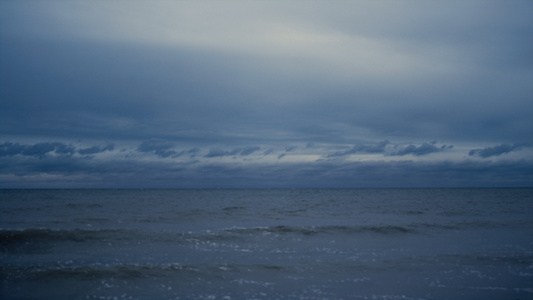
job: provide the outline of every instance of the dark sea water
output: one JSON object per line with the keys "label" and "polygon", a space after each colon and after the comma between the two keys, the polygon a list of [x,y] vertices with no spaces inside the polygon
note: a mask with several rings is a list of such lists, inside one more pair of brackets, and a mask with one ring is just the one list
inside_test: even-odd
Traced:
{"label": "dark sea water", "polygon": [[527,189],[264,189],[230,190],[0,190],[0,299],[513,299],[533,299],[533,189]]}

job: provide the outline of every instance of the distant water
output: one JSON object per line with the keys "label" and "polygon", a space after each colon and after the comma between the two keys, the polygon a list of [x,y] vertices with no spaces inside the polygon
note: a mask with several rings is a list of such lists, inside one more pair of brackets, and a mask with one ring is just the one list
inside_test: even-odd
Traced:
{"label": "distant water", "polygon": [[273,189],[238,189],[234,190],[0,190],[0,299],[533,299],[533,189]]}

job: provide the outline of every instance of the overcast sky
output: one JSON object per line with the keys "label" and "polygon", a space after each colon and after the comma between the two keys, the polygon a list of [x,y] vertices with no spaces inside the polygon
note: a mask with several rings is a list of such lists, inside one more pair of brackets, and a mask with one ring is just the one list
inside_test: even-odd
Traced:
{"label": "overcast sky", "polygon": [[200,188],[205,187],[466,187],[533,186],[533,1],[325,1],[0,1],[0,187]]}

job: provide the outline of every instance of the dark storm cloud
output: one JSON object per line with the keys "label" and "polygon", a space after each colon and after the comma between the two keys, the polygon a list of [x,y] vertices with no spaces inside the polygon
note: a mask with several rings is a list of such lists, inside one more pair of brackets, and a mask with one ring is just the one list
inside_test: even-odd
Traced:
{"label": "dark storm cloud", "polygon": [[196,147],[191,149],[190,149],[185,152],[190,155],[191,159],[192,158],[199,154],[200,153],[200,149]]}
{"label": "dark storm cloud", "polygon": [[20,187],[24,188],[33,187],[54,187],[61,188],[70,187],[74,188],[124,187],[132,188],[146,186],[157,187],[157,181],[169,187],[173,179],[167,176],[173,172],[184,170],[183,166],[189,163],[177,163],[169,165],[167,162],[159,161],[117,160],[107,160],[91,159],[87,157],[69,156],[46,156],[42,158],[17,156],[9,158],[0,157],[0,173],[3,177],[0,181],[0,187]]}
{"label": "dark storm cloud", "polygon": [[44,142],[31,145],[22,145],[18,143],[7,142],[0,145],[0,156],[12,156],[16,155],[31,156],[42,158],[47,155],[52,154],[63,156],[71,156],[76,153],[85,156],[114,150],[114,144],[112,143],[105,146],[95,146],[79,149],[75,146],[59,142]]}
{"label": "dark storm cloud", "polygon": [[296,146],[287,146],[286,148],[285,146],[285,151],[288,152],[290,152],[296,149],[298,147]]}
{"label": "dark storm cloud", "polygon": [[[298,148],[298,146],[292,145],[290,146],[285,146],[284,152],[278,155],[278,160],[286,156],[288,152],[291,152]],[[267,152],[265,152],[265,155],[270,154],[272,151],[267,150]]]}
{"label": "dark storm cloud", "polygon": [[436,142],[429,143],[424,143],[420,145],[410,145],[402,147],[398,150],[389,154],[389,155],[394,156],[412,155],[416,156],[420,156],[427,155],[433,153],[445,151],[453,148],[453,145],[448,145],[436,146]]}
{"label": "dark storm cloud", "polygon": [[8,156],[19,155],[40,157],[41,158],[48,154],[53,153],[55,154],[69,156],[75,153],[76,151],[75,147],[62,143],[57,142],[47,143],[46,142],[33,144],[34,145],[21,145],[17,143],[6,142],[0,145],[0,156]]}
{"label": "dark storm cloud", "polygon": [[[278,155],[278,159],[280,159],[286,156],[288,152],[291,152],[298,148],[298,146],[292,145],[290,146],[286,146],[284,150],[285,152]],[[270,151],[269,153],[271,153]],[[266,153],[265,155],[267,155]]]}
{"label": "dark storm cloud", "polygon": [[214,148],[210,149],[208,153],[203,157],[209,158],[218,157],[229,156],[233,156],[238,155],[242,157],[243,156],[247,156],[261,149],[257,146],[252,146],[243,149],[239,148],[234,149],[230,150],[223,150],[219,148]]}
{"label": "dark storm cloud", "polygon": [[209,150],[209,152],[203,157],[209,158],[216,157],[229,156],[233,156],[239,153],[240,151],[240,149],[235,149],[227,151],[219,148],[213,148]]}
{"label": "dark storm cloud", "polygon": [[169,150],[175,147],[173,143],[164,140],[156,139],[151,139],[153,140],[146,141],[142,143],[137,147],[137,151],[145,153],[152,153],[160,157],[166,158],[170,156],[176,157],[182,154],[182,152],[179,153],[173,150]]}
{"label": "dark storm cloud", "polygon": [[23,154],[23,153],[27,146],[23,146],[17,143],[12,143],[8,142],[0,145],[0,156],[11,156],[19,154]]}
{"label": "dark storm cloud", "polygon": [[78,149],[77,152],[82,155],[88,155],[95,154],[107,151],[111,151],[114,150],[115,147],[113,143],[111,143],[105,146],[94,146],[82,149]]}
{"label": "dark storm cloud", "polygon": [[272,148],[265,150],[263,154],[265,155],[265,156],[270,154],[274,152],[274,149]]}
{"label": "dark storm cloud", "polygon": [[384,153],[385,151],[386,146],[391,143],[387,140],[380,142],[376,144],[366,145],[368,144],[358,144],[347,150],[343,151],[338,151],[334,153],[327,155],[329,157],[335,157],[348,155],[358,153],[365,153],[369,154],[380,153]]}
{"label": "dark storm cloud", "polygon": [[247,156],[261,149],[260,147],[256,146],[252,146],[247,148],[246,148],[241,151],[240,155],[243,156]]}
{"label": "dark storm cloud", "polygon": [[527,143],[517,143],[512,145],[508,144],[503,144],[492,147],[488,147],[484,148],[476,149],[469,151],[469,155],[472,156],[478,156],[484,158],[495,156],[497,156],[519,150],[526,147],[531,147],[531,145]]}

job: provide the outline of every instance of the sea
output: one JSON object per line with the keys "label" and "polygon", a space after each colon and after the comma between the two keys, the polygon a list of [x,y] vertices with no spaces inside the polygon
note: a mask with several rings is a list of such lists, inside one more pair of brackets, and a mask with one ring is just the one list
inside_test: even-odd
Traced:
{"label": "sea", "polygon": [[0,299],[335,299],[533,299],[533,189],[492,188],[476,189],[453,189],[134,189],[0,190]]}

